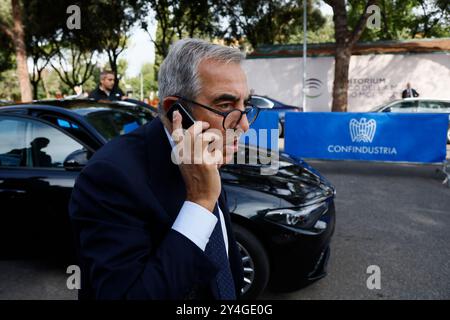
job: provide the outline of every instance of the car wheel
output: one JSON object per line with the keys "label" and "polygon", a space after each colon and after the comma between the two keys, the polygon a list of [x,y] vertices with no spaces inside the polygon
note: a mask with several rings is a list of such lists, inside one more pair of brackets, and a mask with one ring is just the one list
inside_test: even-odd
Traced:
{"label": "car wheel", "polygon": [[447,143],[450,144],[450,129],[449,127],[447,134]]}
{"label": "car wheel", "polygon": [[242,289],[242,299],[255,299],[263,292],[267,285],[269,279],[270,269],[268,256],[260,241],[250,232],[246,229],[238,225],[234,224],[233,227],[237,243],[242,257],[242,261],[244,269],[244,286]]}

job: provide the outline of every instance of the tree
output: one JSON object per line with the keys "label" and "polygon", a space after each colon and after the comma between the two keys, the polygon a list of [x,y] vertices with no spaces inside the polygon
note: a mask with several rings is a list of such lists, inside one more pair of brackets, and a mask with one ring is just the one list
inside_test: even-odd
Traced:
{"label": "tree", "polygon": [[145,13],[146,2],[142,0],[135,0],[95,1],[91,0],[86,6],[88,12],[90,12],[89,16],[86,20],[86,27],[92,38],[97,39],[97,51],[106,53],[111,71],[115,74],[116,86],[120,80],[118,76],[118,60],[121,53],[125,50],[130,31],[136,23],[141,21]]}
{"label": "tree", "polygon": [[343,112],[347,111],[348,97],[348,82],[349,66],[353,47],[360,38],[366,26],[367,20],[370,14],[370,12],[366,9],[377,2],[377,0],[368,0],[364,7],[364,9],[360,14],[358,21],[353,30],[350,31],[346,4],[346,0],[325,0],[325,2],[333,8],[333,18],[335,30],[335,64],[333,90],[333,94],[332,111],[339,111]]}
{"label": "tree", "polygon": [[5,34],[0,32],[0,73],[7,70],[11,69],[14,65],[13,54],[14,56],[14,49],[11,42],[9,37]]}
{"label": "tree", "polygon": [[164,58],[168,53],[170,44],[176,39],[180,39],[186,36],[191,37],[197,37],[208,38],[213,36],[218,32],[219,28],[218,21],[219,17],[212,11],[213,3],[209,0],[189,1],[191,0],[148,0],[149,8],[154,12],[157,23],[157,30],[156,37],[153,37],[149,30],[148,22],[144,20],[141,23],[142,28],[149,34],[151,40],[155,46],[156,55]]}
{"label": "tree", "polygon": [[417,15],[411,29],[411,37],[413,38],[419,35],[423,38],[436,37],[450,37],[450,3],[446,0],[436,0],[432,1],[428,0],[417,0],[420,8],[420,14]]}
{"label": "tree", "polygon": [[71,42],[59,47],[51,61],[51,65],[58,75],[63,83],[67,85],[71,88],[82,85],[92,76],[96,63],[96,52],[82,47],[81,48]]}
{"label": "tree", "polygon": [[[245,40],[249,42],[254,49],[259,45],[268,44],[285,44],[290,43],[292,38],[298,38],[297,36],[302,33],[303,23],[303,1],[299,0],[288,0],[284,1],[268,0],[219,0],[217,3],[217,11],[224,19],[228,21],[228,25],[222,32],[222,36],[231,41],[235,39],[239,41]],[[308,30],[312,31],[317,30],[325,24],[326,20],[322,15],[319,9],[314,6],[315,2],[311,0],[304,0],[308,2],[307,12],[308,16]]]}
{"label": "tree", "polygon": [[154,65],[150,63],[145,63],[141,68],[140,74],[137,76],[132,78],[127,81],[136,96],[139,96],[140,92],[140,76],[142,73],[143,83],[143,89],[144,97],[148,97],[151,90],[152,91],[157,91],[157,84],[155,80],[154,71],[155,73]]}
{"label": "tree", "polygon": [[[439,0],[412,0],[394,1],[380,0],[378,4],[380,8],[381,20],[381,29],[374,29],[366,28],[360,38],[361,41],[392,40],[401,40],[415,38],[446,37],[450,37],[450,5],[447,1]],[[360,15],[365,6],[365,1],[359,0],[350,0],[348,13],[349,25],[354,26],[356,25]]]}
{"label": "tree", "polygon": [[[30,74],[30,79],[33,89],[33,99],[38,99],[39,95],[39,89],[43,71],[47,68],[52,57],[56,54],[57,48],[55,44],[59,42],[62,31],[66,24],[67,15],[65,13],[72,0],[61,0],[57,2],[49,0],[22,0],[24,14],[27,18],[24,22],[25,34],[25,38],[29,59],[32,63],[32,71]],[[45,85],[41,88],[45,89]]]}
{"label": "tree", "polygon": [[0,73],[0,99],[3,99],[13,101],[19,101],[20,99],[20,88],[17,77],[15,74],[16,73],[14,69],[10,69]]}
{"label": "tree", "polygon": [[[24,27],[22,16],[23,18],[23,10],[22,5],[19,0],[11,0],[11,7],[2,7],[2,14],[0,22],[0,31],[2,32],[12,41],[14,48],[16,60],[16,69],[19,82],[22,101],[30,101],[32,98],[32,94],[30,81],[28,73],[27,60],[27,54]],[[5,2],[2,3],[4,6]]]}

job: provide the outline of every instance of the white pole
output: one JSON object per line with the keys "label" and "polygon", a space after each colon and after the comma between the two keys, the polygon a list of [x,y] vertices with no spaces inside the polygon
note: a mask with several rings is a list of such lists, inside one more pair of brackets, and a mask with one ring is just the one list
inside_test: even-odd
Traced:
{"label": "white pole", "polygon": [[144,98],[143,95],[143,74],[141,70],[140,77],[140,99],[142,102]]}
{"label": "white pole", "polygon": [[302,98],[302,103],[303,111],[306,111],[306,80],[307,72],[306,74],[307,58],[307,0],[303,0],[303,34],[304,32],[303,39],[303,78],[302,80],[303,84],[302,93],[303,91]]}

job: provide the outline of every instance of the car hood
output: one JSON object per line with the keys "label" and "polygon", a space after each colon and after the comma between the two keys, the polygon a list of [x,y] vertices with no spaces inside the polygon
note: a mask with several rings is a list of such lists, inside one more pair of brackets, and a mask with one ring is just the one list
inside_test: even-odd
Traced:
{"label": "car hood", "polygon": [[[292,157],[284,153],[279,153],[278,168],[270,175],[261,174],[262,164],[233,164],[227,165],[221,168],[221,177],[227,194],[228,202],[230,209],[242,209],[242,206],[251,206],[253,212],[272,208],[289,207],[310,205],[319,202],[327,201],[335,196],[335,187],[329,182],[318,172],[301,159]],[[239,152],[247,152],[251,147],[245,146],[241,146]],[[274,160],[271,166],[277,168]]]}

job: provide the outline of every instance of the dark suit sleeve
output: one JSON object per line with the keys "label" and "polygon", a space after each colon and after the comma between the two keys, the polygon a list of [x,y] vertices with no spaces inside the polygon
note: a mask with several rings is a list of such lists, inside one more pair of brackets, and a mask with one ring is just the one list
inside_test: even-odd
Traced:
{"label": "dark suit sleeve", "polygon": [[[181,299],[195,286],[209,282],[217,271],[205,256],[204,252],[183,235],[169,228],[162,241],[153,244],[149,224],[157,220],[162,213],[153,208],[146,212],[138,196],[142,192],[130,179],[121,169],[106,161],[97,161],[88,165],[82,172],[76,182],[69,209],[78,247],[81,266],[83,283],[88,283],[91,298],[102,299]],[[150,192],[146,195],[151,203],[159,203]],[[155,219],[145,219],[151,216]]]}

